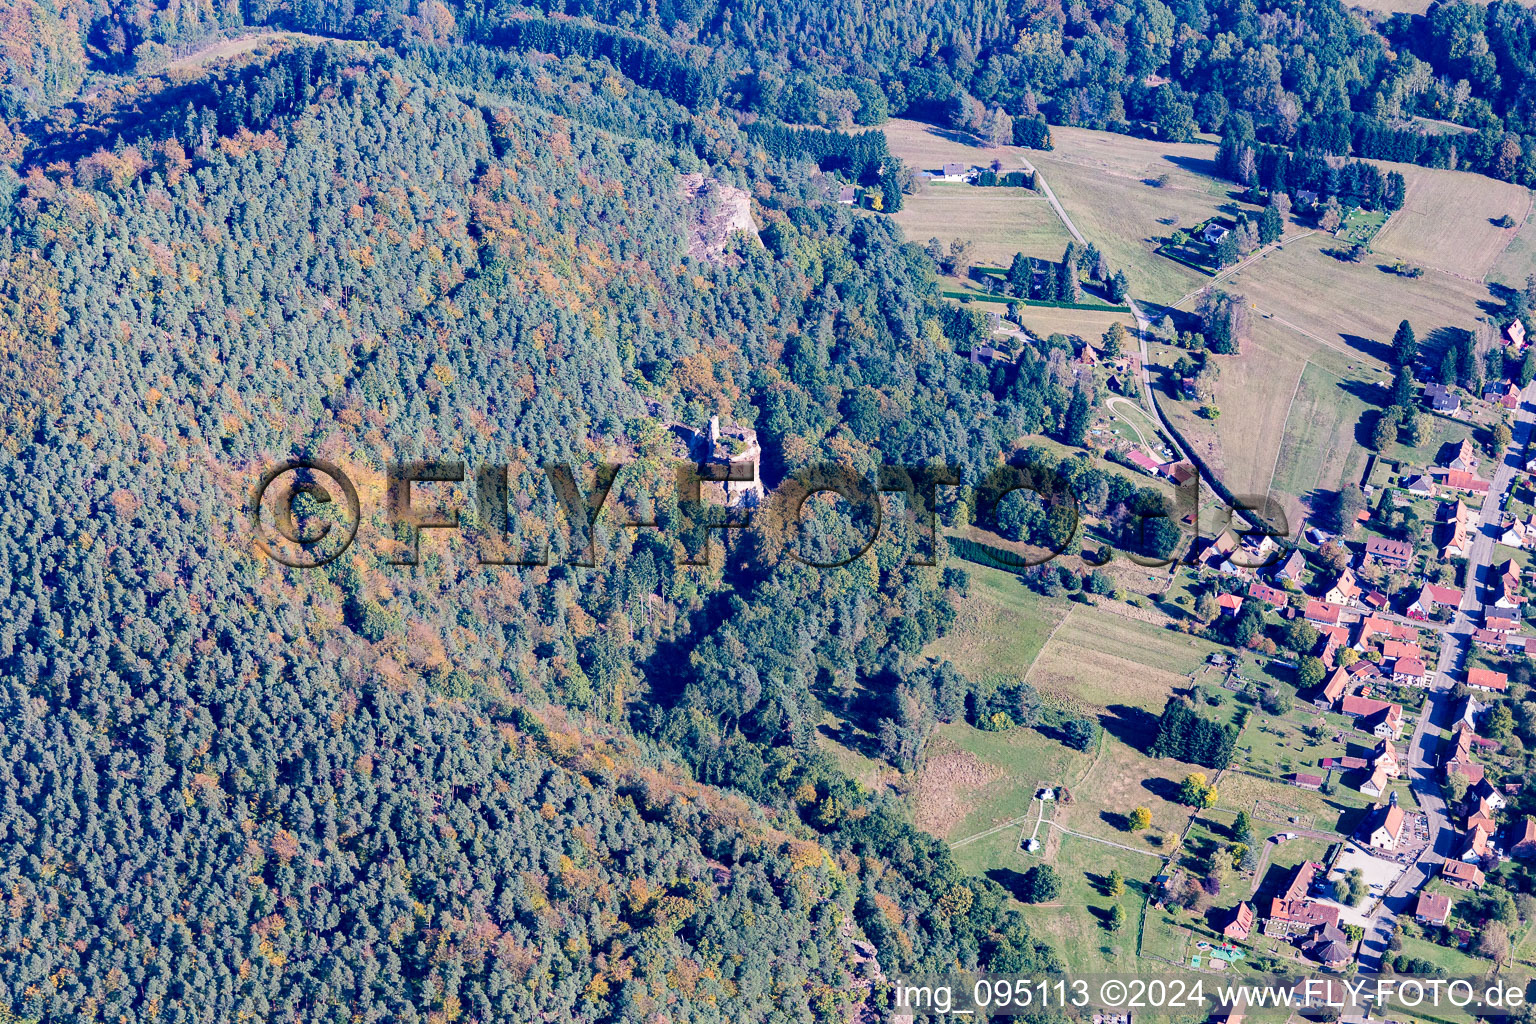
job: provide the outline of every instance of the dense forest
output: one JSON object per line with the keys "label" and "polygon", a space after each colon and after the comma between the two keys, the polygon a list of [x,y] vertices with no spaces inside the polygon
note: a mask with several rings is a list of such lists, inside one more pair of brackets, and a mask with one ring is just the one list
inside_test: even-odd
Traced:
{"label": "dense forest", "polygon": [[202,43],[245,26],[280,27],[407,48],[466,42],[610,61],[626,78],[696,111],[722,103],[748,117],[837,128],[878,124],[893,113],[929,119],[1026,145],[1049,146],[1047,122],[1145,134],[1182,142],[1200,131],[1221,134],[1230,116],[1245,115],[1260,141],[1304,153],[1357,156],[1465,168],[1525,184],[1536,184],[1536,60],[1530,55],[1536,12],[1510,1],[1437,0],[1424,15],[1397,14],[1374,22],[1337,1],[1214,3],[1207,0],[1124,0],[1091,6],[1038,0],[1002,5],[969,0],[887,3],[874,12],[848,3],[749,3],[600,0],[470,3],[459,0],[349,0],[331,5],[298,0],[120,5],[101,0],[9,0],[0,7],[4,116],[15,123],[77,93],[88,72],[154,71]]}
{"label": "dense forest", "polygon": [[[0,479],[0,880],[10,909],[0,943],[0,1008],[26,1019],[211,1020],[305,1016],[330,1019],[835,1020],[888,997],[853,941],[868,938],[885,972],[1055,966],[993,881],[960,875],[943,845],[914,829],[900,800],[863,789],[835,767],[815,740],[825,706],[859,717],[891,763],[914,768],[929,729],[992,697],[919,652],[950,623],[962,571],[912,564],[916,528],[890,520],[879,544],[838,570],[755,557],[750,536],[702,569],[679,564],[669,421],[702,424],[712,415],[759,430],[769,479],[819,461],[956,465],[973,484],[1026,434],[1062,435],[1087,401],[1060,346],[992,371],[959,355],[986,327],[941,300],[929,257],[888,222],[837,208],[736,124],[625,79],[610,61],[464,47],[426,59],[331,42],[280,47],[76,122],[36,129],[45,161],[7,165],[0,261],[0,345],[7,362]],[[417,567],[395,566],[383,502],[367,504],[360,543],[322,570],[282,571],[249,544],[243,504],[258,472],[295,452],[333,460],[377,497],[386,463],[442,457],[508,465],[512,541],[552,548],[548,566],[482,566],[459,541],[426,541]],[[575,539],[539,467],[568,461],[583,480],[605,458],[627,463],[597,529],[598,570],[569,565]],[[681,176],[697,173],[761,197],[762,240],[738,232],[714,256],[689,255],[696,222]],[[814,509],[809,544],[835,548],[847,515]],[[940,509],[948,523],[972,513],[955,496]]]}

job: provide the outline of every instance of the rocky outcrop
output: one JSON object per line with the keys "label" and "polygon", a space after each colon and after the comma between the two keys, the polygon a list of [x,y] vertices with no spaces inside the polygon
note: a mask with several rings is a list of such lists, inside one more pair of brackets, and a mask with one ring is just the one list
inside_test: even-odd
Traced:
{"label": "rocky outcrop", "polygon": [[682,187],[688,221],[690,255],[717,262],[723,259],[733,233],[744,232],[761,245],[757,227],[752,217],[750,195],[744,190],[697,173],[682,175]]}

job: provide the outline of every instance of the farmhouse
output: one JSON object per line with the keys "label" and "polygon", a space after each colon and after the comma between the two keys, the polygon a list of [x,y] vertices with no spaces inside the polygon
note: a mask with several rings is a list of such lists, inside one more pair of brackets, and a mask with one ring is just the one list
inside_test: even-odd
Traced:
{"label": "farmhouse", "polygon": [[1422,658],[1423,653],[1418,644],[1401,640],[1389,639],[1383,642],[1381,652],[1384,659],[1391,660],[1405,657],[1418,659]]}
{"label": "farmhouse", "polygon": [[1523,347],[1526,339],[1526,332],[1522,321],[1517,317],[1504,327],[1503,334],[1508,343],[1517,347]]}
{"label": "farmhouse", "polygon": [[1485,778],[1469,787],[1468,796],[1473,799],[1486,800],[1493,809],[1503,809],[1507,802],[1504,796],[1490,783]]}
{"label": "farmhouse", "polygon": [[1510,856],[1521,859],[1531,859],[1536,858],[1536,820],[1528,816],[1523,819],[1518,831],[1511,829],[1509,848]]}
{"label": "farmhouse", "polygon": [[1284,935],[1305,932],[1320,925],[1337,924],[1340,908],[1312,900],[1308,895],[1314,880],[1323,867],[1319,864],[1308,861],[1298,866],[1293,872],[1283,891],[1273,898],[1264,931],[1268,935]]}
{"label": "farmhouse", "polygon": [[1441,606],[1455,609],[1461,604],[1462,592],[1453,588],[1426,583],[1421,589],[1419,595],[1407,609],[1407,617],[1426,620],[1435,614]]}
{"label": "farmhouse", "polygon": [[1426,681],[1426,671],[1422,662],[1416,658],[1404,657],[1393,664],[1393,682],[1399,685],[1425,686]]}
{"label": "farmhouse", "polygon": [[1526,547],[1531,540],[1533,529],[1536,529],[1536,517],[1529,517],[1523,521],[1513,517],[1504,527],[1499,539],[1499,543],[1512,547]]}
{"label": "farmhouse", "polygon": [[1324,596],[1324,600],[1330,603],[1344,605],[1354,604],[1361,593],[1361,589],[1351,569],[1346,568]]}
{"label": "farmhouse", "polygon": [[1369,697],[1347,696],[1338,701],[1340,713],[1356,717],[1356,729],[1367,732],[1379,738],[1401,739],[1403,708],[1397,704]]}
{"label": "farmhouse", "polygon": [[1489,842],[1489,833],[1481,827],[1474,827],[1469,833],[1459,856],[1460,860],[1470,863],[1479,863],[1492,854],[1492,849]]}
{"label": "farmhouse", "polygon": [[1478,467],[1478,459],[1476,449],[1470,439],[1465,438],[1452,448],[1451,456],[1445,464],[1449,469],[1463,471],[1469,473],[1475,473]]}
{"label": "farmhouse", "polygon": [[1156,460],[1137,449],[1132,448],[1126,455],[1126,461],[1150,475],[1157,475],[1160,464]]}
{"label": "farmhouse", "polygon": [[1335,669],[1326,680],[1314,698],[1314,702],[1325,707],[1330,707],[1338,703],[1345,695],[1351,678],[1347,670],[1341,667]]}
{"label": "farmhouse", "polygon": [[1371,536],[1365,543],[1365,554],[1368,559],[1375,560],[1398,569],[1407,569],[1413,561],[1414,552],[1412,543]]}
{"label": "farmhouse", "polygon": [[1210,223],[1204,230],[1201,237],[1208,244],[1214,245],[1220,242],[1229,233],[1229,229],[1214,223]]}
{"label": "farmhouse", "polygon": [[1467,816],[1463,824],[1464,828],[1469,831],[1480,828],[1491,835],[1496,827],[1491,805],[1485,800],[1479,800],[1474,803],[1473,810]]}
{"label": "farmhouse", "polygon": [[839,190],[837,202],[843,205],[854,205],[856,198],[856,190],[854,186],[850,185],[842,185]]}
{"label": "farmhouse", "polygon": [[1344,609],[1337,604],[1309,598],[1303,613],[1306,620],[1312,624],[1338,625]]}
{"label": "farmhouse", "polygon": [[1475,477],[1471,472],[1455,469],[1436,468],[1431,471],[1442,489],[1480,495],[1485,495],[1489,489],[1489,481]]}
{"label": "farmhouse", "polygon": [[1375,768],[1359,787],[1361,793],[1375,797],[1380,797],[1387,788],[1389,780],[1385,772],[1379,768]]}
{"label": "farmhouse", "polygon": [[1389,777],[1396,778],[1401,774],[1401,763],[1398,756],[1395,744],[1389,739],[1384,739],[1378,744],[1373,753],[1373,767],[1385,772]]}

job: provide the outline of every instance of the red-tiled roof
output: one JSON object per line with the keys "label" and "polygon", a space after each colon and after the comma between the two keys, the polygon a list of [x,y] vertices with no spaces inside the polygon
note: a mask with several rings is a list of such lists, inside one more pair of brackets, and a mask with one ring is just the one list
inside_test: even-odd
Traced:
{"label": "red-tiled roof", "polygon": [[1507,674],[1483,668],[1472,668],[1467,670],[1467,685],[1482,687],[1497,691],[1507,690],[1508,682]]}

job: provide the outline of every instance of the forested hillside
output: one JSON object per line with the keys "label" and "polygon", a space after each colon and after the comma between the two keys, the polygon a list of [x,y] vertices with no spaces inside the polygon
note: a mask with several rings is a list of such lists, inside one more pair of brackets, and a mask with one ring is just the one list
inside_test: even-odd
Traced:
{"label": "forested hillside", "polygon": [[[99,112],[114,141],[98,150],[90,124],[32,124],[33,160],[2,170],[10,182],[0,249],[0,346],[6,358],[0,509],[0,882],[9,910],[0,944],[0,1007],[25,1019],[208,1020],[314,1017],[380,1020],[838,1020],[885,995],[851,941],[867,935],[887,972],[965,966],[1017,970],[1054,963],[990,880],[959,875],[944,847],[911,827],[904,807],[859,788],[817,752],[819,707],[856,691],[899,755],[955,707],[955,677],[918,664],[917,651],[946,627],[955,572],[906,565],[907,530],[840,570],[740,558],[699,570],[680,566],[668,532],[599,526],[597,570],[564,564],[571,541],[538,467],[634,459],[614,489],[624,519],[679,522],[664,420],[755,423],[773,476],[818,459],[956,462],[973,479],[1024,432],[1059,432],[1074,395],[1061,348],[992,377],[956,354],[983,330],[974,316],[944,311],[927,258],[881,218],[858,217],[806,193],[788,161],[763,155],[731,121],[685,109],[601,63],[465,49],[427,62],[340,43],[294,45]],[[466,546],[429,541],[418,567],[389,566],[390,545],[361,543],[322,571],[284,571],[252,549],[243,504],[258,472],[295,452],[335,460],[375,498],[385,462],[437,456],[510,463],[514,540],[552,544],[549,567],[479,566]],[[716,260],[690,257],[683,172],[701,172],[761,196],[762,242],[739,233]],[[382,500],[364,510],[375,538],[386,532]]]}
{"label": "forested hillside", "polygon": [[[9,0],[2,5],[5,115],[13,120],[75,95],[87,71],[153,70],[223,34],[248,26],[271,26],[413,48],[469,41],[609,59],[627,78],[696,110],[721,102],[752,116],[837,127],[878,124],[892,113],[935,120],[1036,146],[1047,142],[1042,121],[1187,140],[1197,131],[1220,133],[1234,114],[1255,126],[1261,141],[1303,151],[1465,168],[1525,184],[1536,183],[1536,82],[1530,50],[1536,15],[1520,3],[1438,0],[1423,17],[1400,14],[1375,25],[1337,0],[1229,4],[1194,0],[1125,0],[1093,6],[1040,0],[1002,5],[966,0],[885,4],[873,9],[847,3],[638,2],[634,0],[485,4],[448,0],[351,0],[333,5],[287,0],[125,6],[98,0]],[[1449,121],[1471,130],[1468,134],[1426,128],[1416,117]]]}

